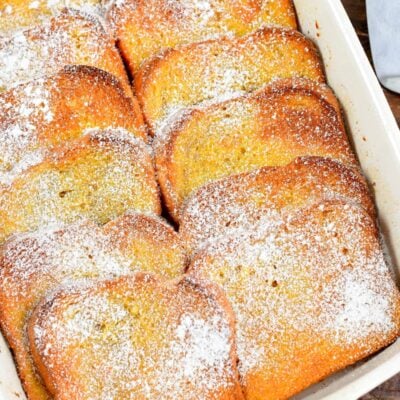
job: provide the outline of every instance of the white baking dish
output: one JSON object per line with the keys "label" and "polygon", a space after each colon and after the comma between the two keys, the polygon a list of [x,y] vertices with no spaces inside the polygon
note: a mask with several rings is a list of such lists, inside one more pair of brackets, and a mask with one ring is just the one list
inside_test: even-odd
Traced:
{"label": "white baking dish", "polygon": [[[382,227],[386,242],[392,257],[395,272],[399,275],[400,255],[400,185],[396,182],[400,174],[400,133],[383,93],[347,16],[339,0],[294,0],[301,28],[305,34],[315,40],[319,47],[323,57],[329,82],[339,98],[343,107],[351,138],[364,171],[374,190]],[[400,371],[400,340],[367,361],[362,362],[335,375],[299,395],[295,399],[332,399],[345,400],[356,399]],[[0,400],[25,399],[8,348],[0,334]]]}
{"label": "white baking dish", "polygon": [[[360,43],[343,7],[340,0],[294,0],[302,32],[312,38],[318,45],[323,57],[329,83],[334,90],[342,105],[348,126],[348,131],[361,164],[374,192],[383,234],[392,259],[393,268],[396,276],[400,275],[400,186],[397,181],[400,176],[400,133],[393,115]],[[330,399],[345,400],[356,399],[391,377],[400,371],[400,339],[396,343],[370,359],[331,377],[296,397],[296,399]]]}

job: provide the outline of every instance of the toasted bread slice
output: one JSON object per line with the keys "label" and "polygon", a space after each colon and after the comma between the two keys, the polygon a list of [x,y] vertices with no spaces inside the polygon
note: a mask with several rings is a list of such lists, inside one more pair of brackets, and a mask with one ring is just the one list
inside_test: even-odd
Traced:
{"label": "toasted bread slice", "polygon": [[46,229],[27,234],[17,235],[3,246],[0,258],[0,324],[14,354],[20,377],[29,400],[41,400],[51,398],[37,376],[32,363],[26,336],[25,325],[28,317],[39,301],[48,293],[61,285],[71,281],[95,278],[111,278],[128,274],[138,270],[157,273],[168,278],[174,278],[183,274],[186,262],[183,248],[175,231],[160,220],[152,217],[138,214],[129,214],[107,224],[103,229],[89,221],[79,222],[66,227],[52,230]]}
{"label": "toasted bread slice", "polygon": [[162,130],[163,125],[168,125],[168,119],[181,110],[206,101],[216,102],[255,90],[278,78],[303,77],[323,83],[325,80],[320,58],[313,43],[297,31],[274,28],[264,28],[242,38],[225,38],[184,46],[178,49],[168,51],[144,64],[136,75],[134,80],[137,95],[143,109],[145,119],[153,133]]}
{"label": "toasted bread slice", "polygon": [[178,282],[161,281],[152,276],[139,273],[133,276],[96,284],[88,288],[62,289],[39,305],[29,322],[29,335],[33,357],[44,380],[56,400],[69,399],[101,399],[208,400],[223,400],[243,399],[237,375],[232,312],[226,300],[217,288],[200,284],[186,278]]}
{"label": "toasted bread slice", "polygon": [[304,210],[273,227],[263,223],[258,226],[258,230],[225,239],[208,247],[196,257],[189,271],[193,276],[212,280],[223,287],[236,315],[238,343],[239,369],[246,399],[285,399],[332,373],[373,353],[395,340],[400,331],[400,294],[388,271],[380,245],[376,225],[367,212],[357,206],[341,202],[325,202]]}
{"label": "toasted bread slice", "polygon": [[54,0],[50,1],[46,0],[0,0],[0,36],[5,36],[17,30],[30,28],[48,21],[51,17],[56,16],[60,13],[62,9],[68,6],[75,9],[79,9],[85,12],[96,14],[100,14],[101,10],[100,4],[100,0]]}
{"label": "toasted bread slice", "polygon": [[23,172],[13,181],[11,185],[0,190],[0,217],[2,221],[0,228],[0,243],[15,233],[34,230],[41,226],[56,223],[71,223],[82,218],[87,218],[99,223],[105,223],[129,210],[160,214],[160,204],[151,157],[144,143],[121,129],[116,129],[90,133],[51,152],[42,161]]}
{"label": "toasted bread slice", "polygon": [[238,173],[247,172],[265,166],[279,166],[287,164],[297,157],[306,155],[328,157],[339,160],[346,164],[355,165],[356,161],[349,144],[337,102],[329,88],[325,86],[320,86],[307,80],[294,79],[275,83],[253,93],[202,109],[194,109],[176,121],[167,132],[156,138],[156,164],[159,181],[168,209],[175,219],[179,219],[182,203],[194,190],[214,180]]}
{"label": "toasted bread slice", "polygon": [[108,12],[106,18],[111,26],[118,41],[120,49],[133,75],[145,60],[167,48],[174,48],[180,45],[193,43],[224,36],[242,36],[267,25],[281,26],[296,29],[297,25],[294,8],[291,0],[264,0],[260,1],[244,0],[232,2],[228,0],[184,1],[175,2],[167,0],[124,0],[113,3]]}
{"label": "toasted bread slice", "polygon": [[122,127],[136,136],[146,140],[146,133],[141,112],[136,99],[126,96],[119,81],[112,75],[96,68],[84,66],[67,66],[59,73],[45,79],[39,79],[16,87],[0,94],[0,183],[2,174],[6,176],[23,160],[39,149],[48,148],[79,137],[87,128],[97,128],[101,129]]}
{"label": "toasted bread slice", "polygon": [[53,18],[46,24],[21,32],[17,32],[10,38],[0,38],[0,92],[19,84],[24,83],[56,73],[65,66],[70,64],[87,65],[102,69],[116,76],[121,82],[128,96],[133,94],[120,56],[112,39],[105,30],[97,18],[72,10],[65,9],[59,16]]}
{"label": "toasted bread slice", "polygon": [[362,175],[353,169],[348,168],[340,163],[330,159],[315,157],[301,157],[284,167],[265,167],[253,172],[235,175],[209,184],[201,188],[190,197],[183,210],[179,232],[190,254],[232,232],[251,229],[262,218],[268,217],[272,220],[282,217],[285,213],[292,212],[313,203],[319,202],[325,199],[345,199],[366,209],[372,218],[376,218],[375,208],[366,183]]}

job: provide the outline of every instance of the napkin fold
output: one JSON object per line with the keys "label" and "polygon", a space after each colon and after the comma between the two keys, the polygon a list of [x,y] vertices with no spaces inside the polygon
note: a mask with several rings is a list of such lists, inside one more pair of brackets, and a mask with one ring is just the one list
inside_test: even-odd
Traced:
{"label": "napkin fold", "polygon": [[366,5],[367,5],[368,27],[373,59],[376,73],[382,85],[391,90],[400,93],[400,0],[367,0]]}

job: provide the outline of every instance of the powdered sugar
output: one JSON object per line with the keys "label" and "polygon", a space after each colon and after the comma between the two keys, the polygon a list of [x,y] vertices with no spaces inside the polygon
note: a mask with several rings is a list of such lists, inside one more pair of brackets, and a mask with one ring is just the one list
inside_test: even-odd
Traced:
{"label": "powdered sugar", "polygon": [[190,197],[186,203],[181,216],[180,232],[187,246],[188,251],[192,253],[234,230],[241,229],[249,232],[262,216],[264,221],[274,221],[282,215],[323,199],[341,199],[362,205],[374,216],[374,207],[369,196],[368,190],[362,177],[356,172],[332,160],[314,157],[305,157],[297,159],[287,166],[277,167],[266,167],[252,172],[229,177],[202,187]]}
{"label": "powdered sugar", "polygon": [[60,297],[53,300],[50,310],[42,310],[48,315],[34,327],[35,343],[42,355],[47,368],[68,368],[60,363],[65,354],[69,353],[68,360],[69,368],[78,368],[76,362],[81,359],[79,376],[72,380],[62,372],[60,376],[67,386],[66,390],[70,395],[85,394],[85,396],[112,399],[122,396],[128,399],[140,397],[164,400],[181,398],[199,400],[218,392],[234,390],[235,372],[232,357],[232,331],[219,305],[200,294],[177,285],[156,285],[151,280],[140,284],[126,279],[113,282],[114,289],[107,289],[100,284],[92,288],[64,292],[72,301],[68,304]]}
{"label": "powdered sugar", "polygon": [[141,117],[128,98],[123,95],[118,82],[105,72],[94,68],[83,66],[68,66],[57,74],[20,85],[0,94],[0,154],[0,182],[4,184],[10,184],[15,177],[26,168],[38,162],[47,149],[77,138],[85,134],[87,128],[101,128],[123,127],[127,129],[133,134],[143,138],[145,134],[140,125]]}
{"label": "powdered sugar", "polygon": [[175,48],[186,44],[224,37],[242,36],[266,25],[281,26],[296,28],[296,22],[293,7],[285,0],[271,0],[256,2],[234,2],[223,0],[149,0],[142,2],[127,0],[107,1],[107,20],[114,29],[130,65],[133,74],[145,60],[162,52],[168,48]]}
{"label": "powdered sugar", "polygon": [[25,31],[17,32],[9,39],[4,38],[0,40],[0,91],[8,89],[18,84],[33,80],[55,72],[66,64],[83,64],[97,66],[105,51],[109,51],[104,33],[98,23],[77,13],[65,12],[57,18],[41,26]]}
{"label": "powdered sugar", "polygon": [[196,24],[196,29],[204,28],[215,15],[216,12],[220,12],[222,10],[218,10],[218,5],[216,1],[210,0],[181,0],[177,1],[171,0],[166,0],[164,7],[174,9],[176,13],[180,15],[181,18],[186,20],[186,23],[190,23]]}
{"label": "powdered sugar", "polygon": [[[287,217],[271,225],[262,220],[247,232],[236,233],[210,245],[195,258],[190,270],[192,274],[213,280],[223,286],[237,317],[237,340],[241,375],[246,389],[251,391],[253,387],[247,387],[249,376],[261,370],[266,383],[270,382],[273,386],[284,376],[289,388],[292,378],[295,383],[298,374],[305,373],[295,368],[301,356],[300,364],[306,370],[316,356],[321,361],[320,368],[321,377],[326,373],[322,366],[326,356],[329,372],[363,357],[389,342],[397,335],[400,300],[399,294],[385,264],[373,223],[360,208],[340,203],[323,203]],[[317,374],[311,376],[301,375],[309,385],[319,379]],[[336,368],[330,356],[336,353],[341,361]],[[302,353],[305,346],[312,348],[308,356]],[[291,370],[291,375],[286,375],[286,370]]]}
{"label": "powdered sugar", "polygon": [[31,9],[35,9],[39,8],[40,3],[38,2],[40,1],[35,0],[37,1],[33,1],[29,3],[28,8]]}
{"label": "powdered sugar", "polygon": [[[36,274],[35,280],[46,275],[52,276],[59,282],[66,278],[70,280],[74,277],[93,277],[97,276],[112,277],[130,273],[130,259],[122,254],[119,250],[111,245],[111,238],[104,233],[93,223],[83,221],[64,228],[58,224],[50,224],[36,232],[23,234],[17,237],[5,247],[4,258],[14,263],[13,272],[15,283],[19,282],[19,287],[17,292],[19,296],[33,284],[31,274]],[[25,290],[22,285],[27,285]]]}
{"label": "powdered sugar", "polygon": [[14,180],[18,178],[21,174],[29,168],[42,162],[45,158],[46,153],[42,150],[35,150],[37,151],[26,152],[22,158],[18,162],[14,163],[13,167],[8,171],[4,173],[0,173],[0,184],[6,186],[10,186]]}
{"label": "powdered sugar", "polygon": [[[157,268],[159,274],[169,276],[177,276],[183,271],[184,261],[179,244],[178,238],[170,227],[162,221],[149,216],[132,213],[121,217],[102,228],[92,222],[84,220],[65,226],[58,224],[51,224],[42,227],[37,231],[17,235],[3,246],[3,263],[7,266],[8,272],[12,278],[7,278],[7,287],[12,288],[7,293],[7,297],[25,297],[38,296],[36,285],[46,276],[52,276],[51,281],[57,282],[56,287],[63,282],[86,278],[90,279],[100,277],[104,279],[129,274],[134,270],[149,270],[154,272],[153,268]],[[159,248],[161,254],[168,249],[172,249],[177,253],[175,269],[175,274],[171,274],[160,265],[152,265],[150,260],[146,259],[146,253],[138,254],[131,250],[131,241],[140,240],[143,246],[146,242],[153,241]],[[5,284],[2,290],[6,290]]]}
{"label": "powdered sugar", "polygon": [[[9,182],[8,176],[13,168],[20,171],[22,170],[22,165],[27,166],[33,162],[39,160],[38,153],[34,154],[26,154],[24,163],[18,156],[25,148],[32,147],[36,132],[36,121],[43,121],[50,124],[54,116],[50,108],[49,99],[50,93],[42,84],[44,80],[40,80],[32,85],[27,85],[22,91],[23,101],[16,104],[7,101],[6,97],[0,98],[0,106],[3,114],[1,119],[7,122],[3,125],[5,129],[1,129],[1,134],[0,147],[2,151],[2,157],[0,165],[0,182],[3,183]],[[19,165],[14,165],[17,161]]]}
{"label": "powdered sugar", "polygon": [[[150,62],[141,69],[136,78],[139,83],[136,89],[143,106],[143,111],[150,126],[155,132],[164,119],[169,117],[171,109],[186,108],[206,102],[219,102],[260,88],[276,79],[302,76],[320,82],[324,79],[319,59],[311,42],[294,31],[279,29],[265,28],[243,38],[223,39],[185,46],[169,52],[163,57]],[[148,86],[157,87],[163,94],[163,102],[156,98],[159,91],[149,90]],[[300,50],[304,57],[294,57]],[[285,47],[285,52],[280,51],[281,47]]]}
{"label": "powdered sugar", "polygon": [[[219,317],[213,317],[209,324],[204,322],[202,319],[196,318],[191,315],[184,315],[181,319],[180,323],[176,329],[176,337],[178,342],[184,342],[187,352],[183,358],[181,372],[185,378],[193,381],[200,372],[209,370],[214,367],[217,371],[217,376],[224,375],[223,367],[228,359],[230,350],[229,335],[228,327],[225,327],[225,331],[220,332],[217,328],[221,322]],[[172,346],[172,351],[178,353],[182,351],[177,347],[182,345],[175,342]],[[203,383],[211,385],[206,389],[212,390],[213,381]]]}
{"label": "powdered sugar", "polygon": [[25,29],[40,25],[48,22],[53,17],[59,15],[63,8],[78,9],[82,12],[94,15],[101,15],[102,7],[101,9],[100,0],[30,0],[16,4],[11,0],[4,0],[0,6],[0,34],[6,36],[10,36],[15,33]]}
{"label": "powdered sugar", "polygon": [[351,165],[355,164],[354,156],[350,148],[340,116],[335,109],[335,100],[327,101],[321,93],[333,95],[324,85],[318,85],[302,79],[276,81],[261,90],[241,97],[211,106],[193,109],[177,119],[167,130],[157,131],[155,145],[157,166],[161,187],[170,211],[175,216],[180,214],[183,202],[198,188],[213,181],[238,173],[249,172],[261,167],[286,165],[297,157],[308,155],[313,156],[329,157]]}
{"label": "powdered sugar", "polygon": [[[341,300],[344,305],[341,312],[337,313],[331,324],[330,328],[336,332],[337,341],[340,341],[340,337],[344,334],[350,339],[349,335],[355,335],[351,340],[355,341],[359,339],[360,332],[364,332],[372,329],[378,332],[384,331],[395,328],[394,322],[389,312],[391,306],[389,298],[382,296],[383,287],[379,287],[379,291],[365,279],[353,273],[346,272],[337,283],[338,288],[336,293],[341,293],[343,297]],[[381,283],[386,286],[386,290],[390,291],[390,286],[387,281]],[[384,264],[382,262],[377,265],[382,268]],[[350,332],[348,326],[354,327]],[[363,274],[368,267],[365,267],[362,272]]]}
{"label": "powdered sugar", "polygon": [[[30,360],[25,334],[25,323],[27,316],[42,297],[62,286],[70,289],[89,284],[92,280],[104,280],[131,274],[135,271],[149,271],[168,278],[182,276],[185,264],[185,257],[177,236],[173,229],[160,219],[135,213],[131,213],[123,216],[101,228],[90,221],[80,221],[68,226],[56,224],[41,228],[35,232],[17,235],[3,246],[0,274],[0,312],[5,333],[13,336],[11,342],[16,355],[21,377],[28,383],[32,382],[37,386],[41,387],[32,371],[32,364],[24,360]],[[90,315],[85,315],[82,321],[76,320],[83,316],[74,312],[66,328],[75,335],[83,336],[92,330]],[[46,343],[45,354],[51,352],[51,345]],[[101,299],[94,303],[98,309],[101,303]],[[154,255],[153,249],[158,249]]]}
{"label": "powdered sugar", "polygon": [[123,129],[111,129],[102,131],[92,131],[76,141],[48,153],[43,161],[20,174],[2,193],[0,200],[0,208],[4,214],[3,224],[0,235],[2,242],[11,234],[33,230],[41,226],[57,223],[70,223],[83,218],[88,218],[100,223],[104,223],[130,210],[134,210],[151,213],[158,213],[160,208],[157,188],[151,158],[146,145]]}

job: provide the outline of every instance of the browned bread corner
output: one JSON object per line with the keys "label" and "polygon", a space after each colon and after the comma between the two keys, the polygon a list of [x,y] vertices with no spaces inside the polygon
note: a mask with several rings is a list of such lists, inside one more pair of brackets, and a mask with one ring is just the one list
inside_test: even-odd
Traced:
{"label": "browned bread corner", "polygon": [[249,0],[232,1],[226,0],[186,1],[152,0],[122,0],[124,1],[113,2],[106,14],[106,18],[118,40],[118,44],[132,74],[136,73],[142,63],[147,59],[159,53],[167,48],[174,48],[180,45],[193,43],[224,36],[242,36],[258,29],[265,25],[274,26],[281,26],[296,29],[297,25],[294,8],[291,0],[263,0],[259,1]]}
{"label": "browned bread corner", "polygon": [[75,10],[65,9],[62,13],[52,19],[47,23],[22,32],[17,32],[9,38],[0,38],[0,92],[8,89],[18,84],[25,83],[38,78],[42,78],[55,73],[67,65],[88,65],[102,69],[116,76],[121,82],[127,95],[132,96],[130,84],[120,56],[116,48],[113,40],[97,18]]}
{"label": "browned bread corner", "polygon": [[[173,278],[183,273],[187,265],[187,261],[186,251],[179,235],[173,228],[160,218],[155,218],[147,215],[136,213],[130,213],[111,221],[104,226],[104,231],[111,239],[111,243],[114,243],[117,248],[123,248],[124,252],[129,254],[132,259],[139,260],[133,262],[132,268],[139,270],[161,274],[166,277]],[[142,264],[141,260],[145,260],[146,264]]]}
{"label": "browned bread corner", "polygon": [[206,101],[215,102],[259,89],[270,82],[279,78],[303,77],[320,82],[325,81],[322,65],[317,49],[311,41],[297,31],[277,28],[264,28],[241,38],[225,38],[193,44],[167,51],[144,64],[134,78],[135,90],[142,107],[145,119],[153,134],[161,130],[173,115],[186,108]]}
{"label": "browned bread corner", "polygon": [[202,187],[189,198],[183,209],[179,233],[190,254],[194,253],[203,247],[214,242],[232,232],[250,231],[262,219],[266,221],[273,221],[313,203],[317,203],[323,200],[343,199],[364,208],[375,221],[376,215],[375,208],[364,177],[357,171],[331,159],[316,157],[302,157],[296,159],[286,166],[278,167],[264,167],[255,171],[231,176],[209,184]]}
{"label": "browned bread corner", "polygon": [[67,66],[60,72],[49,77],[22,84],[0,94],[0,183],[3,174],[5,179],[11,174],[14,168],[20,165],[36,151],[55,146],[83,135],[86,129],[93,128],[103,129],[120,127],[145,140],[147,137],[140,108],[135,98],[126,96],[121,84],[114,76],[102,70],[93,67],[83,66]]}
{"label": "browned bread corner", "polygon": [[0,189],[0,216],[2,223],[0,230],[0,244],[14,233],[36,230],[41,226],[58,223],[71,223],[82,218],[87,218],[99,223],[105,223],[131,210],[147,213],[159,214],[161,209],[151,156],[146,145],[141,141],[122,129],[112,129],[101,131],[94,131],[49,152],[41,161],[19,174],[10,185]]}
{"label": "browned bread corner", "polygon": [[331,374],[375,352],[393,342],[400,334],[400,295],[386,265],[375,223],[366,211],[355,205],[343,202],[324,202],[289,216],[282,222],[274,225],[263,222],[256,229],[240,235],[227,237],[205,249],[196,256],[188,272],[198,279],[208,279],[223,287],[235,313],[238,342],[239,371],[246,398],[250,400],[269,399],[286,399]]}
{"label": "browned bread corner", "polygon": [[308,80],[295,78],[289,80],[277,81],[258,91],[230,100],[203,108],[195,109],[187,112],[155,139],[156,169],[162,193],[169,211],[175,220],[179,221],[182,205],[191,193],[205,184],[230,175],[251,171],[264,166],[285,166],[298,156],[314,156],[329,157],[355,167],[357,163],[348,141],[337,100],[331,90],[326,86]]}
{"label": "browned bread corner", "polygon": [[168,278],[175,278],[183,275],[186,264],[185,252],[176,232],[159,218],[134,213],[125,215],[101,227],[89,221],[83,221],[57,229],[42,229],[31,233],[17,235],[3,245],[0,254],[0,326],[13,352],[20,377],[29,400],[42,400],[51,398],[37,374],[31,359],[25,330],[27,320],[34,307],[45,295],[63,285],[80,280],[99,279],[107,279],[130,274],[136,271],[152,272]]}
{"label": "browned bread corner", "polygon": [[57,292],[39,305],[30,319],[28,331],[33,357],[48,387],[56,400],[107,398],[111,399],[198,400],[238,400],[243,398],[237,375],[232,312],[226,300],[218,288],[186,279],[169,282],[139,273],[134,276],[95,284],[87,288],[68,288]]}

